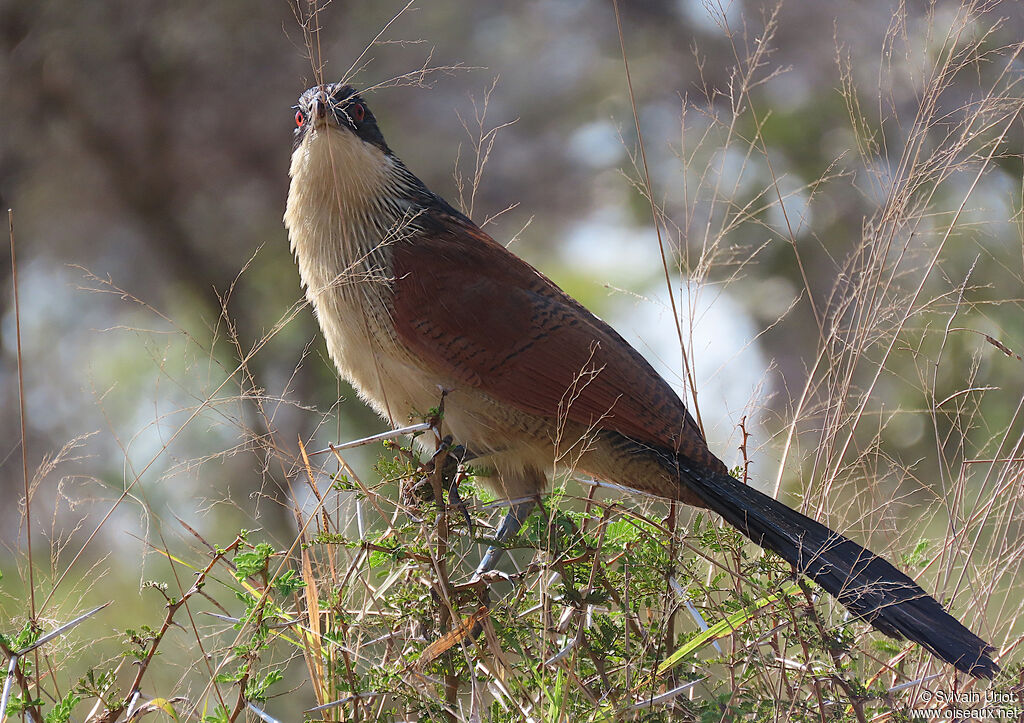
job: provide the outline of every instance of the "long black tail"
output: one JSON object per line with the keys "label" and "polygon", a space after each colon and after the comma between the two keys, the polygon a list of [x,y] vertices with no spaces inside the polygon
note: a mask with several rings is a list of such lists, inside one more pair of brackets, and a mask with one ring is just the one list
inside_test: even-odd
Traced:
{"label": "long black tail", "polygon": [[939,658],[976,677],[992,678],[999,668],[990,656],[994,648],[971,632],[912,580],[885,560],[854,542],[728,475],[699,473],[684,466],[685,484],[700,496],[711,509],[761,547],[774,551],[820,585],[855,615],[868,621],[881,632],[898,639],[906,638],[923,646]]}

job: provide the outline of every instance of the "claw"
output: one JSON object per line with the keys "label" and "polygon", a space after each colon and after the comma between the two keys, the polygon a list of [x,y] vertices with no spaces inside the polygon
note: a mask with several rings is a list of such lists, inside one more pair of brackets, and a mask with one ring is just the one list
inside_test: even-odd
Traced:
{"label": "claw", "polygon": [[457,474],[453,474],[450,481],[447,491],[449,504],[458,509],[461,513],[467,526],[470,538],[474,535],[474,526],[466,504],[459,494],[457,482],[458,478]]}
{"label": "claw", "polygon": [[451,435],[446,435],[441,441],[439,446],[425,466],[426,471],[430,474],[434,470],[437,460],[446,452],[441,473],[442,483],[448,495],[448,503],[459,510],[463,517],[471,538],[474,533],[474,526],[466,504],[458,492],[458,470],[461,465],[477,456],[469,451],[462,445],[452,446],[453,439]]}

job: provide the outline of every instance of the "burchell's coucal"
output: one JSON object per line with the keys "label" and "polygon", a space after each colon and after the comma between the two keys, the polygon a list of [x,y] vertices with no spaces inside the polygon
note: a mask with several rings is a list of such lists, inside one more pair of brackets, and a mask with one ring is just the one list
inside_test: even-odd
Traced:
{"label": "burchell's coucal", "polygon": [[[507,499],[533,499],[546,488],[548,472],[563,458],[595,477],[716,512],[755,543],[773,551],[824,588],[851,611],[889,636],[916,641],[940,658],[975,676],[992,677],[999,668],[989,655],[994,649],[955,619],[911,579],[867,549],[730,476],[725,465],[709,451],[702,434],[678,396],[637,351],[607,325],[429,189],[389,149],[366,102],[349,85],[329,84],[310,88],[299,98],[285,223],[304,283],[336,365],[365,401],[396,427],[434,407],[446,390],[444,428],[494,472],[489,481]],[[532,502],[514,506],[499,531],[499,539],[514,533]]]}

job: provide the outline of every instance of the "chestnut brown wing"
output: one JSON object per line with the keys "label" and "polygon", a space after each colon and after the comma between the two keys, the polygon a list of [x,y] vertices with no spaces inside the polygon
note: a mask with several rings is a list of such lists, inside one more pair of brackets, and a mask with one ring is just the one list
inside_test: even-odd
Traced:
{"label": "chestnut brown wing", "polygon": [[393,245],[394,322],[400,339],[441,373],[526,412],[550,418],[563,418],[599,430],[613,431],[636,441],[679,452],[694,461],[706,464],[711,457],[699,429],[674,391],[635,350],[610,327],[558,288],[554,283],[464,219],[439,214],[430,219],[423,233]]}

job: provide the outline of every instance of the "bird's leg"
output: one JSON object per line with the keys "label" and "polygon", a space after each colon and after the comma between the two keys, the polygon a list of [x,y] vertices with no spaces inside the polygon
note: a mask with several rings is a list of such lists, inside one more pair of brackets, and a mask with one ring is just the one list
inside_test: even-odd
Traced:
{"label": "bird's leg", "polygon": [[503,544],[517,533],[538,503],[536,498],[532,497],[511,504],[508,512],[497,529],[493,544],[488,549],[473,575],[473,579],[477,579],[485,573],[491,571],[496,565],[505,551]]}
{"label": "bird's leg", "polygon": [[466,504],[459,494],[458,485],[460,478],[459,471],[463,464],[474,457],[464,446],[460,445],[450,449],[448,459],[453,464],[450,469],[447,462],[443,471],[443,481],[447,489],[449,504],[459,509],[465,520],[470,538],[474,533],[474,526]]}
{"label": "bird's leg", "polygon": [[469,534],[472,538],[474,531],[474,527],[466,504],[458,492],[459,474],[459,469],[462,465],[478,456],[467,449],[462,445],[450,446],[453,438],[449,435],[444,437],[438,449],[427,463],[425,469],[429,472],[433,472],[438,458],[445,452],[441,473],[442,488],[447,492],[449,504],[460,511],[466,523]]}

